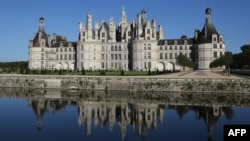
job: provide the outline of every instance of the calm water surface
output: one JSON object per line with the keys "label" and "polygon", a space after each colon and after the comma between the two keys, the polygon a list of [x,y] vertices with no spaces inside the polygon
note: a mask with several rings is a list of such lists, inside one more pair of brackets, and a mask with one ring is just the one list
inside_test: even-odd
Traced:
{"label": "calm water surface", "polygon": [[70,92],[48,91],[36,91],[12,89],[0,89],[0,141],[53,141],[57,140],[64,141],[81,141],[85,140],[90,141],[134,141],[181,141],[185,140],[194,141],[223,141],[223,124],[250,124],[250,96],[229,94],[229,95],[222,94],[218,97],[208,94],[195,94],[151,93],[143,94],[124,92]]}

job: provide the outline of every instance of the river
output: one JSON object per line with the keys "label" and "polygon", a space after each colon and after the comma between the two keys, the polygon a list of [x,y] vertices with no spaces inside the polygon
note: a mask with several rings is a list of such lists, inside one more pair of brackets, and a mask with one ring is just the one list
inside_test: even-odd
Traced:
{"label": "river", "polygon": [[61,91],[53,89],[46,90],[40,89],[20,89],[0,88],[0,111],[1,115],[0,126],[0,141],[7,141],[27,140],[32,141],[52,141],[56,140],[65,141],[81,141],[85,140],[92,141],[99,141],[103,140],[116,141],[181,141],[185,140],[194,141],[223,141],[223,129],[225,124],[250,124],[250,95],[240,94],[185,93],[169,93],[155,92],[149,93],[118,91]]}

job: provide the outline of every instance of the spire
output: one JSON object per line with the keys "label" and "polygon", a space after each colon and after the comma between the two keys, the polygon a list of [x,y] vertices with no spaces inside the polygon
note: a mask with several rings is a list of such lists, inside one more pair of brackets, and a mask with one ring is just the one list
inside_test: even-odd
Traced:
{"label": "spire", "polygon": [[121,24],[126,24],[127,22],[127,20],[124,6],[122,7],[121,18]]}
{"label": "spire", "polygon": [[211,20],[211,12],[212,12],[211,8],[206,8],[205,12],[206,14],[206,23],[212,23]]}
{"label": "spire", "polygon": [[211,8],[206,8],[205,10],[206,18],[205,23],[202,30],[200,31],[202,32],[197,32],[195,33],[199,35],[197,36],[196,34],[196,43],[210,43],[212,42],[212,38],[211,38],[213,34],[219,35],[215,27],[212,22],[211,18],[211,14],[212,12]]}
{"label": "spire", "polygon": [[42,17],[40,17],[39,20],[39,31],[43,31],[44,29],[44,20],[46,20]]}

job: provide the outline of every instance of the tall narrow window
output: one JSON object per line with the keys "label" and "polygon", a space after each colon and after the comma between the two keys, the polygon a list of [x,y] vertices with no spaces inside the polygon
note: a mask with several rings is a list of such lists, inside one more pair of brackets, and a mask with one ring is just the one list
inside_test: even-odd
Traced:
{"label": "tall narrow window", "polygon": [[151,68],[151,62],[148,62],[148,68]]}
{"label": "tall narrow window", "polygon": [[167,53],[165,53],[165,59],[169,59],[167,57]]}
{"label": "tall narrow window", "polygon": [[148,53],[148,59],[151,59],[151,53]]}
{"label": "tall narrow window", "polygon": [[217,52],[215,50],[214,52],[213,55],[214,53],[214,58],[217,58]]}
{"label": "tall narrow window", "polygon": [[148,50],[151,50],[151,44],[148,44]]}
{"label": "tall narrow window", "polygon": [[160,53],[160,59],[163,59],[163,53]]}

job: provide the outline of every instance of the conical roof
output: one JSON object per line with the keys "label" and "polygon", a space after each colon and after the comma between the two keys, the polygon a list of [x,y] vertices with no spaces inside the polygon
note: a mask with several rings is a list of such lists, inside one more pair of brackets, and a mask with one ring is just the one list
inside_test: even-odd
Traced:
{"label": "conical roof", "polygon": [[206,15],[207,15],[206,19],[205,24],[203,27],[203,28],[198,34],[198,38],[196,39],[196,43],[200,44],[207,43],[211,43],[212,41],[212,35],[214,34],[219,35],[216,29],[211,20],[210,13],[211,15],[211,10],[212,9],[208,8],[206,10]]}

